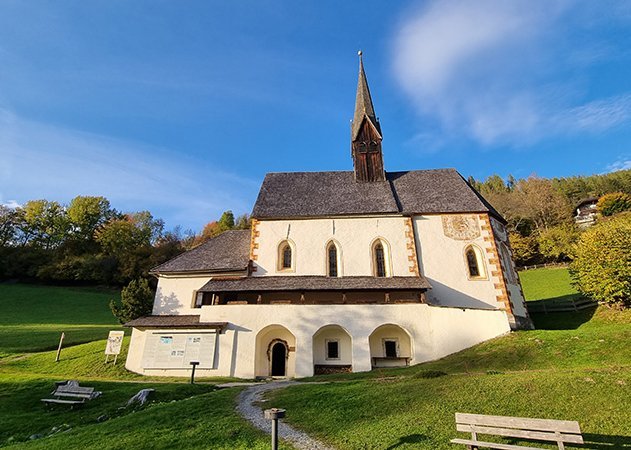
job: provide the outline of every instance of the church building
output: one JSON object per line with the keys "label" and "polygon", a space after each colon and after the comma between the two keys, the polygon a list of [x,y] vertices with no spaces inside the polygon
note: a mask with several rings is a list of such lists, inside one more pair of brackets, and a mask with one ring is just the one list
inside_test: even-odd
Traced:
{"label": "church building", "polygon": [[368,371],[374,368],[412,365],[440,358],[518,328],[532,328],[514,265],[504,218],[454,169],[385,172],[381,126],[375,112],[361,58],[350,143],[353,171],[267,173],[253,209],[251,230],[230,230],[151,270],[159,280],[152,315],[128,322],[132,333],[126,368],[145,375],[188,376],[195,361],[198,376],[265,377],[304,377],[323,373]]}

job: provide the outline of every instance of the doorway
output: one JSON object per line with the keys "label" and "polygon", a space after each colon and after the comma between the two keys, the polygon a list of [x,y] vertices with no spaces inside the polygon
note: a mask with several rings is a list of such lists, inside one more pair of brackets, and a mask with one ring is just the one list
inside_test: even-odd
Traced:
{"label": "doorway", "polygon": [[287,348],[285,344],[280,342],[276,342],[272,347],[271,358],[271,376],[277,376],[282,377],[286,376],[286,368],[287,352]]}

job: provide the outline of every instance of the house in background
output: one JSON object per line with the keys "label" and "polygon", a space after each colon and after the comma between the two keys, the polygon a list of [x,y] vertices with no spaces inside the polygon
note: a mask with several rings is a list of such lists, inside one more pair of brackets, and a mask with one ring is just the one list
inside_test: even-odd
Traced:
{"label": "house in background", "polygon": [[598,197],[592,197],[581,200],[575,209],[575,213],[574,220],[577,225],[581,228],[586,228],[594,224],[596,220],[597,211],[597,207]]}
{"label": "house in background", "polygon": [[198,374],[210,376],[263,377],[302,377],[320,373],[368,371],[376,367],[403,366],[433,360],[519,328],[532,328],[512,259],[505,219],[454,169],[385,172],[382,148],[382,129],[375,113],[361,58],[350,144],[354,170],[338,172],[269,173],[265,178],[253,210],[251,231],[228,231],[152,270],[159,281],[152,316],[135,319],[126,325],[133,328],[126,368],[140,374],[174,376],[189,375],[192,361],[199,361]]}

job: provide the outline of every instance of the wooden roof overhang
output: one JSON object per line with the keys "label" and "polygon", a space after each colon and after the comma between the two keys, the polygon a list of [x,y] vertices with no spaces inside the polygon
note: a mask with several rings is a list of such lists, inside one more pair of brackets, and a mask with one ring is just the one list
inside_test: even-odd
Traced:
{"label": "wooden roof overhang", "polygon": [[159,315],[157,316],[146,316],[135,319],[124,324],[125,327],[142,328],[156,328],[169,329],[173,328],[188,329],[213,329],[222,332],[228,324],[227,322],[200,322],[200,315]]}
{"label": "wooden roof overhang", "polygon": [[342,292],[359,291],[425,291],[432,287],[423,276],[397,277],[377,277],[363,276],[341,277],[311,276],[267,276],[255,277],[251,277],[215,279],[209,280],[198,292],[268,292],[281,291],[285,292],[292,291],[298,292],[315,291],[338,291]]}

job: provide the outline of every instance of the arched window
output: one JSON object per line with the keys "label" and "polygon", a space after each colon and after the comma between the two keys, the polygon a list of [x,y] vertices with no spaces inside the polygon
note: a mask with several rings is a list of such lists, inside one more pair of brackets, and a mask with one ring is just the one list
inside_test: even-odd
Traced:
{"label": "arched window", "polygon": [[292,270],[294,267],[294,257],[292,245],[288,241],[284,241],[279,245],[278,260],[278,270],[285,271]]}
{"label": "arched window", "polygon": [[468,274],[468,279],[478,279],[486,277],[481,253],[479,249],[473,245],[469,245],[465,250],[465,258],[467,266]]}
{"label": "arched window", "polygon": [[338,268],[338,251],[335,243],[331,242],[327,248],[327,258],[328,262],[327,267],[328,276],[333,277],[337,277],[339,273]]}
{"label": "arched window", "polygon": [[286,244],[283,249],[282,256],[282,268],[285,269],[290,269],[292,266],[292,254],[291,247],[287,244]]}
{"label": "arched window", "polygon": [[387,247],[381,240],[377,240],[373,246],[373,257],[374,275],[377,277],[385,277],[389,276],[389,260],[387,252]]}

